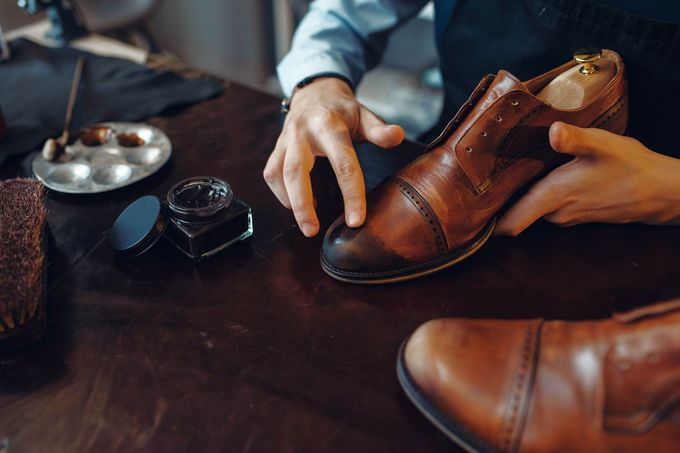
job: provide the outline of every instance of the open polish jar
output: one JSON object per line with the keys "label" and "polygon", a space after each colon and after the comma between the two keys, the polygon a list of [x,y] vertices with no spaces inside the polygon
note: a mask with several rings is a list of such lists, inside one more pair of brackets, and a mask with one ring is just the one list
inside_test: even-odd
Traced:
{"label": "open polish jar", "polygon": [[234,198],[231,188],[225,181],[211,177],[193,177],[180,182],[170,189],[167,195],[167,201],[170,213],[169,226],[166,234],[169,240],[192,259],[199,260],[208,257],[252,235],[253,230],[251,209],[241,200]]}
{"label": "open polish jar", "polygon": [[215,177],[199,176],[180,181],[168,191],[165,203],[153,196],[145,196],[130,204],[119,216],[112,228],[110,239],[111,246],[122,257],[132,257],[140,255],[150,248],[160,237],[164,236],[186,255],[196,261],[200,261],[227,248],[232,245],[251,236],[253,232],[252,212],[249,206],[234,196],[231,187],[224,181]]}

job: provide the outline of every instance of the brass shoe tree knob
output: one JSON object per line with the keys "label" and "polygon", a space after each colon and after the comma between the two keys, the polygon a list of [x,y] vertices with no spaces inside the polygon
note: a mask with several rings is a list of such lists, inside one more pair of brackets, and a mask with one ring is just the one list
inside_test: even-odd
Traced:
{"label": "brass shoe tree knob", "polygon": [[579,49],[573,54],[574,60],[578,63],[583,64],[579,70],[582,74],[586,75],[590,75],[595,73],[600,69],[595,63],[602,58],[602,50],[598,48],[590,48],[585,48]]}

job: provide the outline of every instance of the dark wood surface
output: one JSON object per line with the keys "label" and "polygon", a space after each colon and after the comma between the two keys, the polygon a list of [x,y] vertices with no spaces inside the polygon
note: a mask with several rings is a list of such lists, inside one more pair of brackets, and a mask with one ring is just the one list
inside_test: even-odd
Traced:
{"label": "dark wood surface", "polygon": [[[419,280],[386,286],[360,287],[333,281],[321,271],[318,256],[321,238],[305,239],[294,225],[292,214],[276,202],[260,175],[279,130],[278,99],[232,84],[219,98],[150,121],[168,133],[174,145],[173,159],[157,175],[123,190],[95,196],[73,196],[50,192],[47,200],[52,238],[49,261],[49,326],[47,338],[28,350],[0,358],[0,452],[95,451],[450,451],[456,448],[420,415],[400,390],[394,368],[399,345],[419,324],[434,318],[455,316],[497,318],[539,317],[577,319],[604,317],[621,310],[680,295],[680,228],[670,227],[588,225],[563,229],[539,223],[518,238],[496,238],[462,265]],[[224,177],[254,210],[255,233],[251,241],[196,265],[166,243],[160,243],[143,258],[125,262],[116,259],[107,242],[110,226],[122,208],[142,194],[162,195],[176,181],[196,174]],[[419,152],[417,145],[407,144],[394,151],[361,148],[360,154],[370,185]],[[340,213],[340,197],[326,161],[318,161],[313,175],[323,229]],[[0,170],[0,177],[21,174],[21,163],[13,159]]]}

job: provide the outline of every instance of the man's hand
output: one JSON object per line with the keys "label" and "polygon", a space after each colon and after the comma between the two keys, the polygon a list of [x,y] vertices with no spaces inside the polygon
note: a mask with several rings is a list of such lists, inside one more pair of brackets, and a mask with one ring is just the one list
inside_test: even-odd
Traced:
{"label": "man's hand", "polygon": [[534,185],[499,221],[495,234],[516,236],[541,217],[562,227],[590,222],[621,223],[638,222],[653,224],[680,223],[680,160],[652,152],[637,140],[598,129],[585,129],[557,122],[550,128],[550,144],[555,151],[576,156],[572,161],[556,169]]}
{"label": "man's hand", "polygon": [[364,223],[366,212],[366,204],[364,180],[352,142],[362,140],[368,141],[385,148],[394,147],[404,140],[404,131],[400,126],[387,125],[373,113],[358,103],[350,87],[343,81],[335,78],[320,78],[296,92],[280,136],[264,170],[264,178],[280,202],[294,212],[295,218],[303,234],[308,237],[315,236],[319,230],[319,222],[315,211],[310,176],[316,156],[327,156],[335,173],[344,199],[345,219],[348,226],[357,227]]}

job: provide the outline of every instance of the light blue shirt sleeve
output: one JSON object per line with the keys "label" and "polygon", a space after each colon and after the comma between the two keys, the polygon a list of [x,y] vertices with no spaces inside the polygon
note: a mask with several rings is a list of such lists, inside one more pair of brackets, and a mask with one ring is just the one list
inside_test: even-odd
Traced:
{"label": "light blue shirt sleeve", "polygon": [[280,84],[286,96],[290,96],[295,86],[304,79],[311,76],[327,73],[339,74],[351,82],[355,89],[365,72],[380,63],[390,32],[417,14],[428,0],[317,0],[311,3],[309,11],[299,25],[295,33],[290,52],[282,59],[277,68]]}

